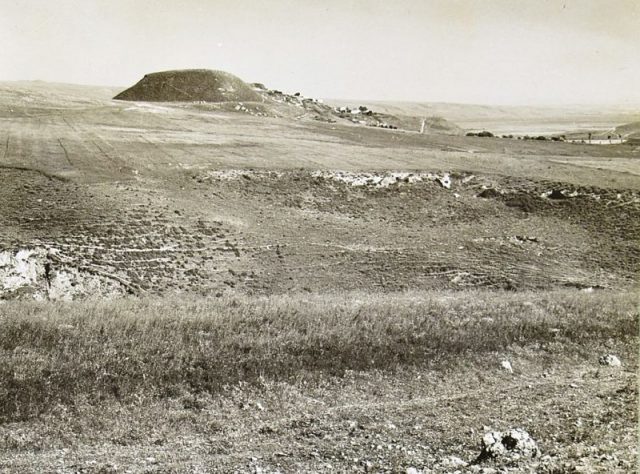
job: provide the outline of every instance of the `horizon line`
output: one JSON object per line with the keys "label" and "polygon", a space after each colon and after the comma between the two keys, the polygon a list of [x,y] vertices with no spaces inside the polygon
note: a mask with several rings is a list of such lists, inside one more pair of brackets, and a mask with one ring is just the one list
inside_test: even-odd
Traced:
{"label": "horizon line", "polygon": [[[522,108],[526,107],[537,108],[589,107],[595,107],[638,108],[638,114],[640,114],[640,102],[634,103],[606,102],[575,102],[567,103],[557,102],[553,103],[547,102],[525,103],[499,103],[501,102],[490,103],[437,100],[415,99],[392,99],[358,98],[352,97],[348,98],[336,97],[314,97],[326,101],[352,101],[385,103],[390,104],[396,103],[421,105],[422,104],[471,106],[484,107],[499,107]],[[84,87],[118,89],[122,88],[124,90],[132,86],[78,83],[54,80],[32,79],[0,79],[0,83],[40,82],[40,83]],[[252,82],[243,81],[251,84]],[[311,97],[304,94],[307,97]]]}

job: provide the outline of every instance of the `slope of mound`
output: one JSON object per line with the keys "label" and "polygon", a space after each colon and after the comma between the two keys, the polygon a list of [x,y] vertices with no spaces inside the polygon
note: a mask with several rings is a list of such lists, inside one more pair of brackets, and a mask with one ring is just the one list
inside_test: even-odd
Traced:
{"label": "slope of mound", "polygon": [[452,122],[442,117],[437,116],[433,116],[425,119],[425,132],[439,133],[451,135],[460,135],[464,132],[459,126]]}
{"label": "slope of mound", "polygon": [[165,102],[172,102],[179,101],[183,102],[194,101],[216,102],[239,101],[263,101],[262,96],[256,92],[253,88],[234,75],[221,71],[195,69],[158,72],[145,75],[137,84],[114,97],[119,100]]}
{"label": "slope of mound", "polygon": [[616,127],[615,131],[616,133],[628,138],[640,138],[640,121],[637,121],[620,126]]}

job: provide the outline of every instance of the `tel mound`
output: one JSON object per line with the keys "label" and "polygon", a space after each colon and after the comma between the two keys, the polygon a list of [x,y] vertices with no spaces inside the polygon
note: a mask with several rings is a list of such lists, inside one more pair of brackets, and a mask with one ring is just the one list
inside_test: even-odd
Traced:
{"label": "tel mound", "polygon": [[118,100],[160,102],[190,102],[195,101],[216,102],[239,101],[251,102],[255,101],[262,102],[264,98],[236,76],[222,71],[199,69],[183,70],[166,71],[147,74],[137,84],[113,97]]}

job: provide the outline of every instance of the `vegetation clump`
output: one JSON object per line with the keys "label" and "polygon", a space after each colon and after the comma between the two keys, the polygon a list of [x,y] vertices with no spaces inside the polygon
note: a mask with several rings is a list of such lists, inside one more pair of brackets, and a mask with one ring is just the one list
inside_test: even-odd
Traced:
{"label": "vegetation clump", "polygon": [[466,133],[466,136],[471,137],[494,137],[494,135],[492,132],[486,131],[482,131],[480,132],[470,132]]}

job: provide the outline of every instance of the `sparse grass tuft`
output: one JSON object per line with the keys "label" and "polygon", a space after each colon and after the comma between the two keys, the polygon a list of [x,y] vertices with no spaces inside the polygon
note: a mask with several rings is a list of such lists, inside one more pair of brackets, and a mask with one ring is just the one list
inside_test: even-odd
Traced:
{"label": "sparse grass tuft", "polygon": [[590,346],[610,340],[625,341],[638,334],[637,298],[628,293],[586,293],[565,291],[544,293],[515,293],[479,292],[438,294],[434,293],[313,295],[259,297],[132,299],[64,303],[10,302],[0,305],[0,421],[27,420],[57,405],[73,405],[78,398],[93,404],[112,398],[129,404],[144,398],[172,397],[186,393],[216,392],[226,385],[267,379],[276,380],[319,374],[341,375],[347,370],[393,370],[401,367],[429,365],[433,368],[446,368],[455,360],[471,359],[515,345],[545,347],[551,350],[586,356]]}

